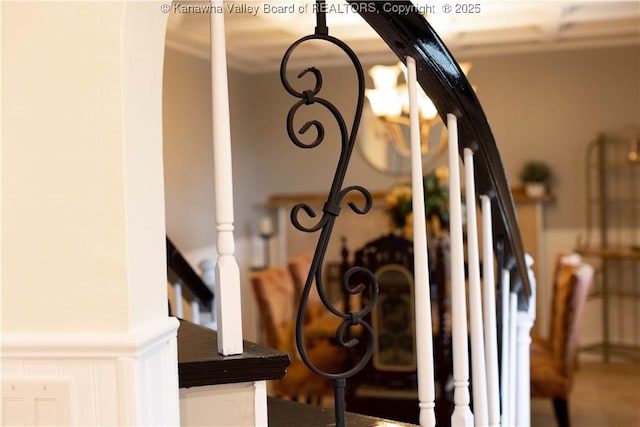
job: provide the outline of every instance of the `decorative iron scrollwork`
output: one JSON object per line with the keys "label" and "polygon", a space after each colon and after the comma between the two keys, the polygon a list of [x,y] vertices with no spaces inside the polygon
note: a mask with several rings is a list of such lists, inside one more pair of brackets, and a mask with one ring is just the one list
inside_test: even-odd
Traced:
{"label": "decorative iron scrollwork", "polygon": [[[281,63],[280,75],[283,86],[293,96],[299,99],[291,108],[288,114],[286,124],[289,137],[296,146],[307,149],[318,147],[325,139],[325,126],[318,120],[308,120],[296,131],[294,127],[294,118],[302,106],[320,105],[330,112],[338,125],[341,143],[341,152],[327,200],[322,209],[322,215],[314,225],[304,226],[300,218],[303,211],[309,219],[317,218],[317,214],[312,207],[304,203],[294,206],[290,216],[292,224],[299,230],[307,233],[320,232],[312,263],[301,298],[296,321],[296,343],[301,358],[308,367],[317,374],[333,381],[335,393],[336,426],[344,426],[345,420],[344,409],[344,391],[346,379],[356,374],[365,366],[372,356],[374,335],[371,326],[362,319],[370,313],[377,299],[378,289],[375,274],[363,267],[353,267],[344,273],[342,280],[342,286],[345,292],[352,295],[359,294],[370,288],[370,300],[360,311],[341,311],[332,304],[323,287],[322,266],[335,221],[340,212],[343,201],[348,193],[355,192],[360,193],[364,199],[364,204],[360,206],[353,202],[347,204],[356,214],[366,214],[372,207],[372,198],[368,190],[360,186],[351,186],[342,188],[350,157],[353,150],[362,113],[364,100],[364,75],[362,67],[355,53],[342,41],[328,34],[324,12],[325,8],[320,3],[317,7],[317,26],[314,34],[303,37],[292,44],[286,52]],[[292,53],[300,44],[311,40],[323,40],[338,47],[350,58],[357,76],[357,102],[355,114],[350,131],[340,111],[332,103],[320,96],[323,83],[321,71],[314,67],[307,68],[297,75],[299,79],[311,73],[315,80],[313,88],[301,91],[293,88],[287,76],[287,67]],[[303,341],[303,322],[309,295],[314,281],[321,300],[325,307],[342,321],[336,331],[336,342],[346,349],[351,349],[365,339],[366,345],[364,356],[352,367],[344,372],[336,373],[324,372],[316,367],[309,359]],[[315,129],[315,138],[309,143],[304,142],[297,136],[306,134]],[[350,327],[359,326],[362,332],[355,339],[350,332]],[[352,283],[355,274],[361,283],[354,287]]]}

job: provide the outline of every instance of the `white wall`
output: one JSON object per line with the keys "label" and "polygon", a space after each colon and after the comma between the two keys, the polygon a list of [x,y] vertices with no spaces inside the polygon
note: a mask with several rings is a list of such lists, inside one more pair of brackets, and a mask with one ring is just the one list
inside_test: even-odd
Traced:
{"label": "white wall", "polygon": [[473,59],[473,66],[469,77],[477,89],[477,93],[492,127],[509,177],[516,183],[519,169],[526,159],[542,159],[550,164],[556,176],[552,188],[557,200],[547,210],[546,223],[549,228],[577,228],[585,226],[585,177],[586,147],[602,132],[619,132],[640,124],[640,45],[632,46],[532,54]]}
{"label": "white wall", "polygon": [[[155,2],[2,2],[2,13],[2,260],[1,295],[2,317],[2,405],[4,409],[20,401],[3,415],[7,424],[88,425],[158,425],[179,423],[177,378],[176,321],[167,316],[166,269],[163,207],[161,117],[162,65],[166,19]],[[57,395],[43,396],[51,384]],[[38,405],[42,397],[48,398],[45,409]],[[55,414],[67,414],[63,420]]]}
{"label": "white wall", "polygon": [[[178,248],[185,251],[208,246],[216,242],[213,163],[213,148],[211,122],[211,74],[209,61],[195,57],[167,48],[165,54],[163,94],[163,138],[167,232]],[[234,182],[240,183],[234,189],[235,236],[240,239],[245,238],[256,217],[256,202],[260,197],[253,185],[257,178],[255,167],[260,161],[253,148],[261,142],[256,126],[254,94],[249,83],[251,76],[229,70],[229,85],[233,171]]]}
{"label": "white wall", "polygon": [[[69,22],[74,12],[80,21],[78,31],[90,34],[101,22],[118,19],[123,13],[121,4],[113,3],[101,8],[102,14],[93,14],[90,7],[63,7],[59,4],[10,3],[3,5],[3,157],[3,246],[12,250],[3,252],[3,327],[5,331],[76,330],[93,331],[108,330],[125,331],[130,324],[126,305],[119,303],[128,299],[126,286],[117,286],[127,281],[127,265],[121,257],[126,246],[123,174],[124,161],[121,137],[123,127],[120,107],[122,78],[119,58],[114,60],[114,51],[95,50],[95,43],[109,44],[119,35],[117,27],[108,27],[93,36],[79,37],[73,32],[47,32],[55,22]],[[63,301],[84,301],[71,317]],[[28,301],[31,309],[26,311],[23,304]],[[74,68],[82,72],[69,72]]]}
{"label": "white wall", "polygon": [[215,241],[215,216],[214,185],[212,164],[213,160],[211,117],[211,82],[208,62],[167,48],[165,52],[163,79],[163,150],[165,197],[165,205],[167,233],[177,247],[182,250],[208,245]]}
{"label": "white wall", "polygon": [[[125,331],[166,312],[166,295],[152,291],[156,283],[163,283],[165,272],[157,268],[164,260],[162,233],[164,228],[160,125],[161,70],[150,71],[141,64],[161,65],[162,43],[152,51],[136,54],[139,46],[153,46],[148,40],[162,41],[164,26],[151,27],[142,35],[134,28],[141,12],[125,10],[122,3],[110,3],[101,7],[63,3],[9,3],[4,8],[3,103],[11,108],[3,109],[3,245],[12,249],[4,253],[3,282],[13,285],[4,290],[3,301],[30,301],[32,310],[26,311],[20,304],[5,304],[4,328],[14,331],[46,330]],[[74,23],[76,31],[48,31],[54,21]],[[66,306],[51,301],[83,301],[71,317]],[[132,44],[119,49],[123,34]],[[119,22],[124,18],[123,26],[107,26],[105,22]],[[149,209],[158,211],[155,215],[148,215]],[[130,305],[138,305],[137,310],[129,310]]]}

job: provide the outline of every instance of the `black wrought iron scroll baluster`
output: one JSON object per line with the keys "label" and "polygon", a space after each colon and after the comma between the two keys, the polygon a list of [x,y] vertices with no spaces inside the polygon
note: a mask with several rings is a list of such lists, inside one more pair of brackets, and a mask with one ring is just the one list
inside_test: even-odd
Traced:
{"label": "black wrought iron scroll baluster", "polygon": [[[304,211],[309,218],[314,218],[318,215],[309,205],[303,203],[294,206],[291,212],[291,222],[298,230],[310,233],[321,231],[298,309],[296,321],[296,344],[301,358],[312,371],[319,375],[332,380],[335,394],[335,417],[337,426],[345,426],[345,392],[346,380],[360,371],[371,358],[373,351],[373,329],[362,320],[372,309],[377,299],[378,290],[377,282],[373,273],[363,267],[352,267],[343,275],[342,284],[345,291],[351,294],[359,294],[369,287],[371,296],[367,304],[359,311],[342,312],[333,305],[323,289],[322,266],[335,221],[341,210],[341,204],[347,194],[353,191],[358,192],[364,197],[364,206],[359,206],[352,202],[347,204],[356,214],[365,214],[371,209],[372,201],[370,193],[361,186],[342,187],[361,118],[364,100],[364,75],[362,67],[355,53],[341,40],[328,35],[324,1],[318,0],[316,4],[317,25],[314,34],[302,38],[293,43],[286,52],[283,58],[280,71],[281,82],[289,93],[300,100],[291,107],[287,117],[287,132],[293,143],[300,148],[313,148],[322,143],[325,137],[324,127],[319,120],[310,120],[303,124],[297,132],[302,135],[314,128],[317,136],[311,143],[305,143],[298,138],[294,129],[294,117],[301,107],[317,104],[327,109],[336,121],[339,128],[341,141],[341,151],[329,194],[322,210],[322,216],[314,226],[306,227],[299,220],[300,210]],[[301,78],[311,72],[316,80],[313,89],[297,91],[289,82],[286,71],[290,56],[299,45],[310,40],[323,40],[339,47],[350,59],[354,67],[358,80],[357,105],[350,132],[342,115],[334,105],[318,95],[322,87],[322,75],[319,69],[311,67],[304,70],[296,77]],[[336,342],[346,349],[352,348],[366,338],[366,346],[363,357],[352,367],[344,372],[336,373],[324,372],[316,367],[309,359],[303,341],[303,321],[308,299],[314,280],[320,297],[325,307],[336,316],[343,319],[336,332]],[[349,327],[360,326],[362,331],[357,339],[350,336]],[[352,277],[356,274],[365,281],[352,288]]]}

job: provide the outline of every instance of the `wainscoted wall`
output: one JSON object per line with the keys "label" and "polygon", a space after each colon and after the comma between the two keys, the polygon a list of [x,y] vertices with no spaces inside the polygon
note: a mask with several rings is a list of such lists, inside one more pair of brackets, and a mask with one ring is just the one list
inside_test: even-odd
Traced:
{"label": "wainscoted wall", "polygon": [[110,334],[4,335],[2,345],[2,425],[77,425],[82,426],[127,425],[167,425],[179,425],[176,331],[178,326],[176,319],[167,318],[133,334]]}

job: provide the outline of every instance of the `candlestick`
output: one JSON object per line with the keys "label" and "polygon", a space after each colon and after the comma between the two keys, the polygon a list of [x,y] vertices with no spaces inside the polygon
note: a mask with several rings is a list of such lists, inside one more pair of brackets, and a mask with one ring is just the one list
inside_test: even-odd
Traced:
{"label": "candlestick", "polygon": [[263,263],[265,269],[269,267],[270,263],[270,240],[274,233],[272,220],[270,216],[265,216],[261,218],[259,225],[259,234],[264,241],[264,259]]}
{"label": "candlestick", "polygon": [[259,227],[260,235],[264,237],[266,236],[271,237],[273,233],[273,225],[270,216],[266,216],[261,218]]}

